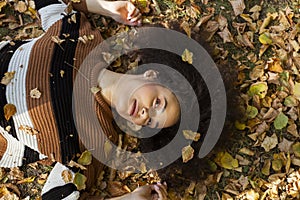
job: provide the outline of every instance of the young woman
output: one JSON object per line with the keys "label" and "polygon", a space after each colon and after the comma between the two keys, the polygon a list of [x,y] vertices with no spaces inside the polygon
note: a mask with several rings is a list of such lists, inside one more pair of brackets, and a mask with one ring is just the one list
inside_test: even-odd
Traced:
{"label": "young woman", "polygon": [[[67,0],[63,2],[59,0],[35,0],[36,8],[40,15],[42,26],[45,32],[42,36],[28,41],[0,42],[0,76],[2,80],[0,94],[0,107],[4,109],[0,113],[0,167],[12,167],[21,166],[32,162],[41,161],[54,166],[44,186],[42,193],[42,199],[78,199],[80,195],[73,183],[66,183],[63,179],[62,172],[70,169],[62,164],[67,164],[70,160],[75,159],[77,154],[83,152],[85,148],[78,135],[78,131],[75,126],[72,113],[72,94],[74,78],[79,74],[78,70],[86,56],[98,45],[103,41],[99,31],[92,28],[84,13],[90,12],[109,16],[119,22],[130,25],[141,25],[141,14],[130,2],[122,1],[83,0],[79,1]],[[173,93],[168,89],[155,82],[156,72],[148,71],[140,75],[121,75],[104,69],[94,74],[97,80],[97,85],[100,89],[95,94],[95,111],[104,134],[109,137],[112,142],[116,142],[118,136],[116,128],[113,124],[113,117],[111,111],[111,107],[116,110],[119,115],[136,125],[162,128],[171,126],[177,122],[179,117],[179,104]],[[115,199],[166,199],[166,190],[164,185],[156,184],[141,187],[129,194]],[[89,165],[86,174],[88,178],[88,187],[92,185],[103,166],[94,158],[93,163]],[[91,35],[91,40],[84,43],[78,38]],[[69,13],[64,13],[70,5],[76,10]],[[96,136],[95,141],[104,140],[103,136]],[[90,130],[94,129],[87,124],[85,129]]]}

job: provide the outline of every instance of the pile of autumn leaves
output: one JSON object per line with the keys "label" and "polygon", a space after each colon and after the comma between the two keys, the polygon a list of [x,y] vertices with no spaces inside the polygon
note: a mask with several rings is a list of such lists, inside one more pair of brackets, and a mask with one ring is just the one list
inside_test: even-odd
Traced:
{"label": "pile of autumn leaves", "polygon": [[[213,29],[209,26],[204,27],[210,32],[216,33],[222,38],[224,43],[230,43],[235,45],[239,51],[232,53],[219,47],[225,56],[230,56],[237,62],[238,78],[236,86],[240,88],[239,108],[243,111],[244,117],[235,122],[236,134],[246,135],[245,142],[241,142],[243,147],[237,150],[227,149],[236,153],[218,152],[213,161],[225,170],[217,173],[209,184],[225,181],[226,185],[220,197],[224,199],[285,199],[289,198],[300,199],[300,181],[299,171],[300,161],[300,147],[298,127],[299,121],[300,81],[299,77],[300,61],[300,39],[299,35],[300,25],[297,21],[300,15],[289,7],[262,16],[262,7],[258,5],[253,6],[249,11],[245,11],[244,1],[235,0],[236,5],[230,1],[236,16],[241,22],[232,21],[233,31],[228,28],[227,20],[220,13],[216,21],[210,20],[206,23],[218,27]],[[230,178],[234,174],[240,178]],[[223,25],[221,29],[220,18]]]}

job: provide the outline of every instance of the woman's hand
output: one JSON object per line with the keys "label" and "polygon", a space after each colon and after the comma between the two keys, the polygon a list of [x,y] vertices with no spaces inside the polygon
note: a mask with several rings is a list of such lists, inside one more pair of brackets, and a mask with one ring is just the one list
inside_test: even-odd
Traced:
{"label": "woman's hand", "polygon": [[116,21],[127,25],[132,25],[137,26],[141,25],[142,20],[141,19],[142,16],[140,12],[131,2],[125,1],[114,1],[116,2],[112,2],[112,10],[114,10],[114,11],[111,17]]}
{"label": "woman's hand", "polygon": [[128,199],[135,200],[133,199],[144,200],[166,200],[167,198],[167,194],[166,185],[163,185],[159,183],[158,184],[152,185],[146,185],[138,188],[131,193],[129,194]]}
{"label": "woman's hand", "polygon": [[142,21],[141,18],[142,16],[140,12],[131,2],[127,1],[114,1],[94,0],[86,0],[88,11],[94,13],[99,14],[111,17],[116,21],[124,24],[133,26],[137,26],[141,25]]}

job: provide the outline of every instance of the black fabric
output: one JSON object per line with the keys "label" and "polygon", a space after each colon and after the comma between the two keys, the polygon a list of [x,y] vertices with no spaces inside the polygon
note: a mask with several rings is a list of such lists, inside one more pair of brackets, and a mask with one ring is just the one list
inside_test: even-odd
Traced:
{"label": "black fabric", "polygon": [[[80,152],[79,147],[78,135],[76,129],[73,119],[72,108],[73,75],[73,70],[74,58],[77,44],[79,36],[80,17],[80,13],[76,13],[76,23],[69,22],[68,19],[70,17],[64,17],[62,23],[62,29],[59,37],[64,40],[64,34],[68,33],[70,37],[65,38],[65,42],[55,46],[54,52],[51,65],[51,70],[50,72],[52,75],[50,79],[50,83],[52,103],[54,111],[56,122],[58,128],[60,140],[62,160],[63,163],[66,163],[71,160],[73,156]],[[61,69],[64,73],[62,77],[61,73]]]}
{"label": "black fabric", "polygon": [[39,157],[39,153],[36,151],[32,149],[27,146],[25,146],[24,154],[23,159],[22,165],[24,165],[35,162],[40,160]]}
{"label": "black fabric", "polygon": [[71,183],[70,183],[63,186],[56,187],[50,190],[42,196],[42,200],[59,200],[65,198],[71,194],[75,191],[77,190],[75,185]]}
{"label": "black fabric", "polygon": [[60,4],[62,3],[57,0],[34,0],[37,11],[38,10],[46,6],[53,4]]}
{"label": "black fabric", "polygon": [[[7,72],[9,64],[14,52],[22,45],[26,43],[28,43],[24,41],[15,41],[15,45],[12,45],[8,44],[5,46],[0,50],[0,80],[3,78],[5,73]],[[0,126],[2,126],[4,128],[8,126],[11,126],[11,130],[9,132],[11,135],[17,139],[18,139],[16,133],[15,127],[12,118],[9,119],[9,121],[6,120],[4,114],[4,109],[3,111],[4,106],[8,103],[6,97],[6,85],[0,84]]]}

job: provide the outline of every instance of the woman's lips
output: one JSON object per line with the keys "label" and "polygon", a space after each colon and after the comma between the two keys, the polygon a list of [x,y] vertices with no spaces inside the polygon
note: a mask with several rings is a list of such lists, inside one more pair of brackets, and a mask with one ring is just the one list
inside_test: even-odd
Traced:
{"label": "woman's lips", "polygon": [[133,104],[131,109],[130,116],[136,116],[138,109],[137,110],[138,106],[137,100],[134,100]]}

